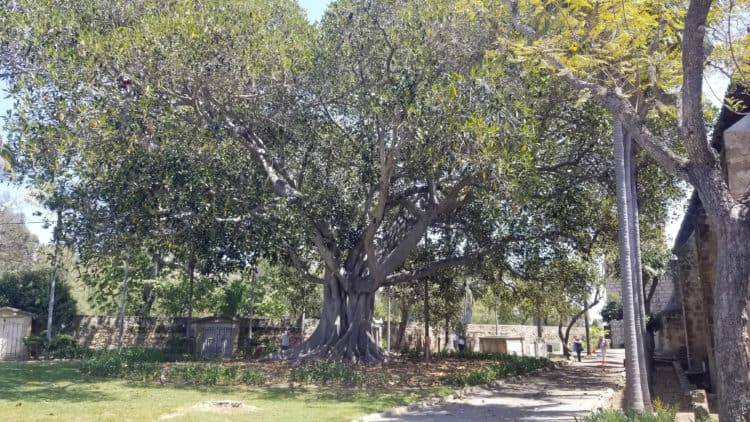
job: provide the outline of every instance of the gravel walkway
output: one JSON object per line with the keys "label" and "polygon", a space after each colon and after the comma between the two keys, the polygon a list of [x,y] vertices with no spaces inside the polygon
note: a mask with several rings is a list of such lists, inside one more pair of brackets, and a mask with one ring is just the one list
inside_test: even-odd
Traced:
{"label": "gravel walkway", "polygon": [[622,389],[624,385],[623,350],[610,350],[608,354],[608,363],[604,368],[596,357],[585,358],[583,363],[574,362],[557,370],[546,372],[514,382],[508,381],[500,383],[496,386],[475,389],[464,397],[448,399],[435,405],[393,409],[384,413],[370,415],[358,420],[363,422],[386,421],[404,421],[408,422],[427,421],[572,421],[588,414],[593,410],[607,405],[614,391]]}

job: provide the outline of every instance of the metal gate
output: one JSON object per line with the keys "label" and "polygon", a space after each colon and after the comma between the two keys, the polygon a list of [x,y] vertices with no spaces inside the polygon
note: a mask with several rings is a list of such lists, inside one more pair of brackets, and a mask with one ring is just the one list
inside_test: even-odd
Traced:
{"label": "metal gate", "polygon": [[23,330],[23,320],[16,318],[0,318],[0,360],[6,360],[19,359],[24,357]]}
{"label": "metal gate", "polygon": [[205,328],[204,334],[204,338],[201,350],[201,354],[203,357],[214,358],[230,358],[232,351],[232,326],[210,326]]}

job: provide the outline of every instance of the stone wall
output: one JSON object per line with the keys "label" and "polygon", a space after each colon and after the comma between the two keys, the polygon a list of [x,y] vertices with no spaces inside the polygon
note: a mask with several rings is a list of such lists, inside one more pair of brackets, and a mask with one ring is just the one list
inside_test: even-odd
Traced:
{"label": "stone wall", "polygon": [[[166,347],[172,341],[186,335],[186,328],[187,318],[126,317],[124,326],[123,343],[124,347],[137,347],[160,348]],[[118,317],[98,316],[76,316],[73,321],[73,334],[80,344],[93,349],[107,349],[116,347],[118,342],[119,322]]]}
{"label": "stone wall", "polygon": [[[123,341],[124,347],[165,348],[178,345],[185,338],[187,318],[141,317],[126,317]],[[103,316],[77,316],[73,323],[73,334],[80,344],[93,349],[109,349],[117,347],[118,318]],[[535,347],[537,340],[537,327],[529,325],[517,325],[469,324],[466,331],[467,343],[470,350],[479,351],[479,338],[497,336],[506,337],[523,338],[524,355],[536,355]],[[277,342],[283,330],[289,330],[291,345],[298,344],[313,333],[318,323],[318,319],[306,319],[303,332],[300,332],[299,321],[264,319],[253,319],[253,331],[254,343]],[[405,336],[406,348],[421,350],[423,346],[424,326],[419,322],[412,322],[407,325]],[[563,353],[556,326],[544,326],[543,331],[543,341],[547,349],[551,348],[552,353]],[[236,343],[239,349],[247,348],[249,320],[241,319],[237,321],[239,333]],[[431,350],[435,351],[442,350],[445,345],[445,332],[432,327],[431,332]],[[391,332],[392,340],[392,351],[397,351],[396,340],[398,333],[398,324],[394,321]],[[570,342],[575,335],[585,338],[585,328],[576,326],[571,329]],[[388,324],[384,322],[380,330],[383,339],[380,344],[385,347],[385,338]],[[245,350],[246,353],[253,354],[256,350]],[[596,343],[596,339],[592,339],[592,343]]]}
{"label": "stone wall", "polygon": [[[180,341],[185,338],[187,318],[147,317],[126,317],[123,338],[124,347],[166,348],[172,346],[177,347]],[[116,347],[119,330],[119,321],[118,317],[98,316],[76,316],[73,321],[73,334],[80,344],[93,349],[108,349]],[[268,339],[273,342],[285,330],[289,330],[292,344],[300,342],[302,337],[299,330],[299,322],[284,320],[253,319],[253,336],[257,339]],[[243,319],[237,321],[239,325],[239,334],[238,343],[240,348],[247,343],[248,335],[249,320]],[[317,320],[309,319],[305,323],[304,337],[309,336],[317,325]]]}
{"label": "stone wall", "polygon": [[[535,346],[537,339],[537,327],[532,325],[509,325],[479,324],[469,324],[466,329],[467,347],[473,351],[479,351],[479,338],[498,336],[502,337],[523,338],[524,355],[536,355]],[[405,348],[421,350],[423,346],[424,326],[421,322],[412,322],[407,325],[405,336]],[[558,335],[558,326],[543,326],[543,340],[545,344],[551,346],[553,353],[562,353],[562,345]],[[431,327],[431,351],[443,350],[445,346],[445,334],[444,330]],[[585,327],[574,326],[571,330],[569,339],[571,343],[574,335],[585,338]],[[392,338],[392,350],[396,350],[397,324],[394,323],[391,334]],[[592,339],[592,344],[596,342],[596,339]],[[452,344],[447,347],[452,350]]]}

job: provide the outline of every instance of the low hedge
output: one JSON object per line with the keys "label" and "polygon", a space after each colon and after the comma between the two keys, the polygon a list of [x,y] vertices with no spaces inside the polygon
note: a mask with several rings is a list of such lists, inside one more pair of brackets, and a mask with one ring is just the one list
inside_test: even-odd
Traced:
{"label": "low hedge", "polygon": [[79,345],[73,336],[66,334],[60,334],[55,336],[48,340],[44,331],[38,335],[32,335],[23,340],[32,358],[40,359],[38,358],[48,357],[54,359],[72,359],[81,358],[90,355],[91,351],[83,346]]}
{"label": "low hedge", "polygon": [[366,377],[364,373],[354,368],[353,366],[337,362],[311,362],[299,366],[292,369],[290,373],[290,381],[304,383],[319,383],[326,384],[330,383],[350,385],[359,385],[365,382]]}
{"label": "low hedge", "polygon": [[545,368],[554,368],[554,363],[549,360],[544,358],[528,357],[520,357],[512,355],[494,354],[492,359],[484,359],[496,361],[479,369],[465,372],[451,374],[441,378],[441,382],[446,385],[457,386],[478,385],[513,376],[518,376],[525,375],[537,370]]}
{"label": "low hedge", "polygon": [[112,350],[108,351],[94,351],[88,356],[80,360],[80,371],[87,375],[96,377],[113,378],[151,382],[162,380],[171,383],[181,383],[199,385],[229,385],[236,384],[259,385],[264,383],[264,375],[259,369],[246,367],[227,366],[215,363],[166,363],[173,361],[172,356],[156,349],[133,348],[124,349],[120,352]]}

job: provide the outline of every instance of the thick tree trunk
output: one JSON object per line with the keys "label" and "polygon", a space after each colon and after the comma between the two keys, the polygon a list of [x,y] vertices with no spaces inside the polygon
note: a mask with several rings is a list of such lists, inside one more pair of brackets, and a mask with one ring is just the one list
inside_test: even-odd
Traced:
{"label": "thick tree trunk", "polygon": [[382,350],[376,342],[371,333],[375,294],[374,292],[359,292],[348,294],[337,279],[330,274],[327,274],[324,289],[324,295],[323,308],[320,322],[311,336],[298,347],[290,351],[286,356],[292,359],[309,360],[324,359],[366,363],[377,363],[385,360],[385,356]]}
{"label": "thick tree trunk", "polygon": [[720,413],[720,421],[750,421],[750,345],[748,327],[748,284],[750,280],[750,222],[732,219],[718,223],[718,242],[717,281],[714,300],[714,346],[718,360],[718,381],[721,406]]}
{"label": "thick tree trunk", "polygon": [[563,330],[563,320],[561,319],[558,324],[558,335],[561,341],[562,345],[563,355],[566,359],[570,359],[570,350],[568,347],[568,336],[569,330],[564,333]]}
{"label": "thick tree trunk", "polygon": [[543,321],[540,313],[535,318],[535,323],[537,330],[537,337],[541,339],[543,336],[543,328],[542,323]]}
{"label": "thick tree trunk", "polygon": [[629,237],[628,206],[627,202],[628,197],[627,172],[623,131],[621,121],[614,119],[614,142],[615,152],[614,157],[615,165],[617,200],[619,234],[620,268],[622,283],[623,320],[625,329],[626,367],[626,407],[637,412],[644,412],[644,405],[639,366],[636,319],[637,317],[634,297],[631,258],[631,243]]}

